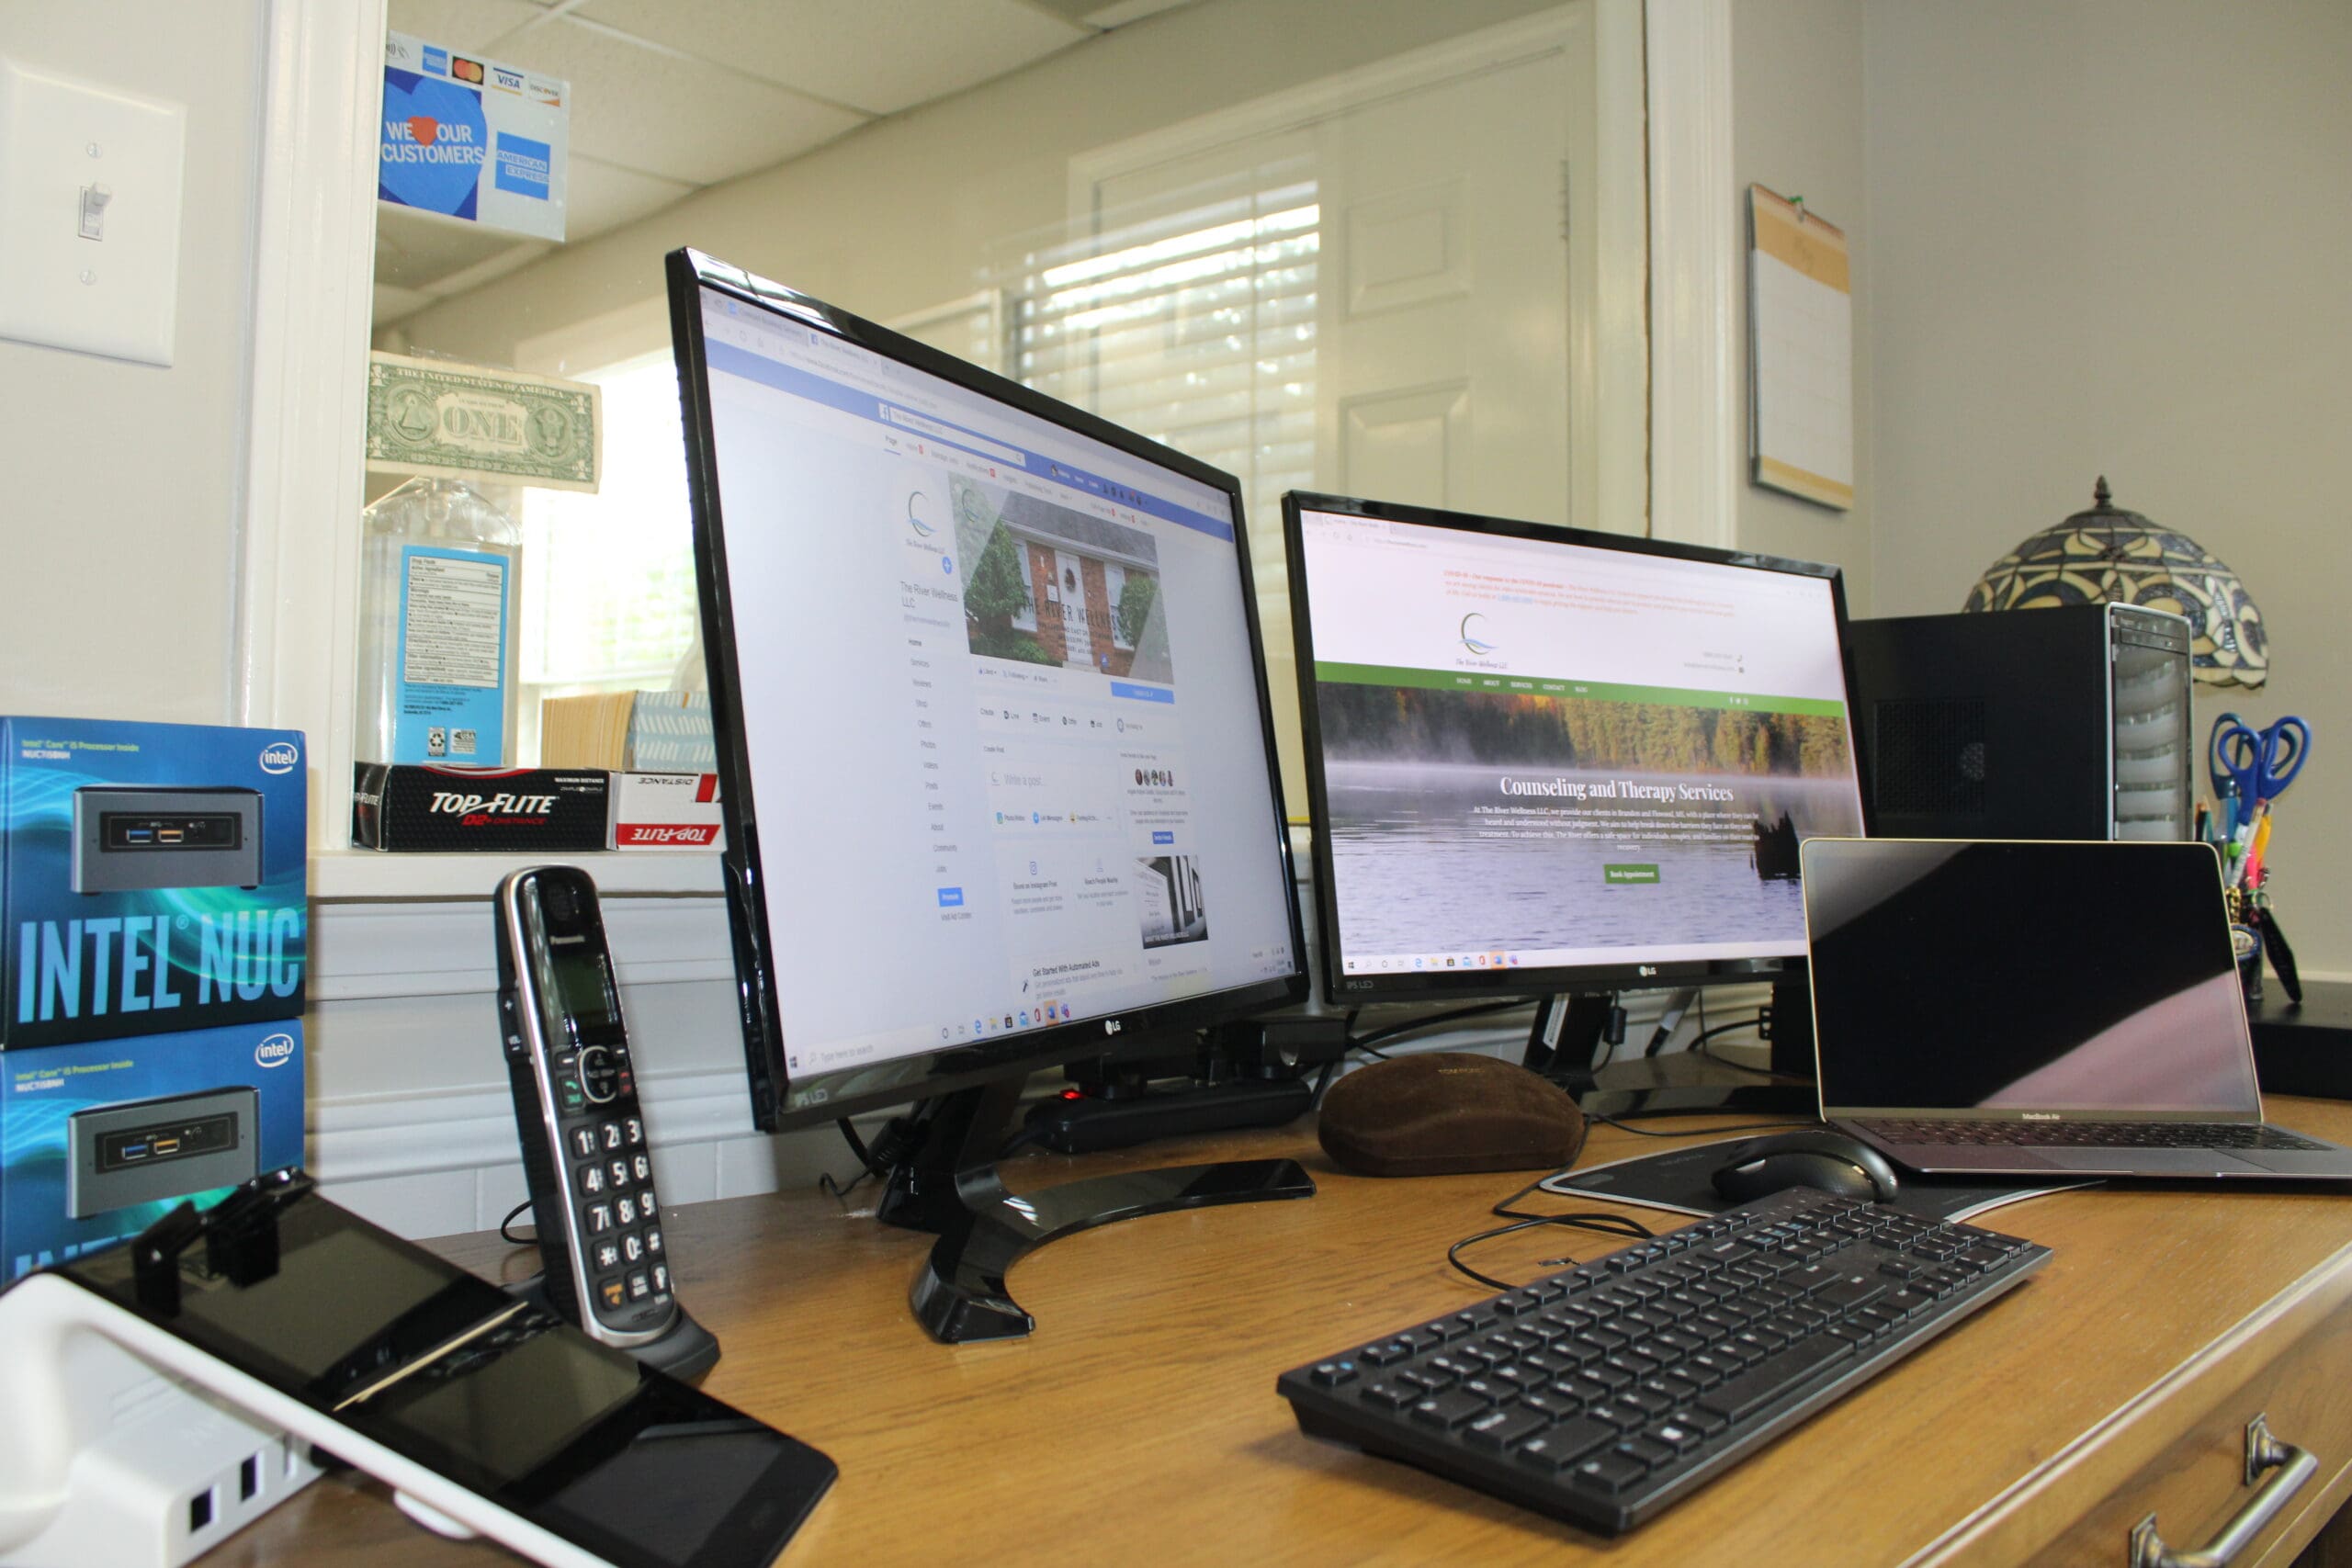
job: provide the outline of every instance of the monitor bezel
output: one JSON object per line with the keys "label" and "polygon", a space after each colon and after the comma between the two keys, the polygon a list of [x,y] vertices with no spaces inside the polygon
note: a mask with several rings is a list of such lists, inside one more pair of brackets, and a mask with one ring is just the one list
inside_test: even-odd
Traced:
{"label": "monitor bezel", "polygon": [[[1286,820],[1269,682],[1239,479],[1231,474],[856,315],[690,248],[681,248],[664,258],[681,400],[707,683],[711,697],[725,843],[720,854],[754,1122],[763,1131],[784,1131],[970,1089],[1003,1077],[1037,1071],[1305,1000],[1309,991],[1308,958]],[[706,288],[808,325],[1223,492],[1231,503],[1237,561],[1272,814],[1268,826],[1285,901],[1291,958],[1288,974],[1115,1013],[1100,1013],[988,1042],[963,1043],[846,1069],[789,1077],[767,919],[754,783],[744,746],[734,617],[728,590],[725,536],[700,302]],[[794,1105],[796,1089],[818,1097]]]}
{"label": "monitor bezel", "polygon": [[1864,836],[1870,832],[1867,764],[1853,709],[1854,671],[1840,567],[1767,554],[1310,491],[1291,491],[1283,497],[1283,531],[1310,818],[1310,858],[1316,903],[1316,936],[1322,1000],[1340,1006],[1422,999],[1583,993],[1770,981],[1791,972],[1805,956],[1803,938],[1785,954],[1747,958],[1618,963],[1351,976],[1341,972],[1340,916],[1332,874],[1332,851],[1302,517],[1306,511],[1423,525],[1487,536],[1598,548],[1665,558],[1770,570],[1825,580],[1830,587],[1841,670],[1847,691],[1847,725]]}

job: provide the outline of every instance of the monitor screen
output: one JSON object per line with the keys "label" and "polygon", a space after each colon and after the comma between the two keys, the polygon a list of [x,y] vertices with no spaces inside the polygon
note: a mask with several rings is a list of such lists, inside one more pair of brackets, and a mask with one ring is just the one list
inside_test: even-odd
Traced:
{"label": "monitor screen", "polygon": [[676,254],[671,268],[738,962],[756,1117],[768,1127],[933,1095],[1012,1072],[1097,1055],[1140,1033],[1211,1022],[1302,997],[1306,969],[1235,478],[825,305],[692,253]]}
{"label": "monitor screen", "polygon": [[[1862,1115],[2050,1111],[2078,1115],[2255,1115],[2261,1110],[2255,1065],[2217,853],[2206,843],[1826,839],[1804,849],[1813,957],[1811,977],[1822,1102],[1832,1113]],[[2063,933],[2031,916],[2054,886],[2075,890],[2083,917],[2066,920]]]}
{"label": "monitor screen", "polygon": [[1834,567],[1327,496],[1292,495],[1285,502],[1327,989],[1333,1001],[1439,992],[1532,993],[1755,976],[1806,951],[1796,846],[1811,835],[1860,833],[1863,811],[1848,713],[1842,592]]}

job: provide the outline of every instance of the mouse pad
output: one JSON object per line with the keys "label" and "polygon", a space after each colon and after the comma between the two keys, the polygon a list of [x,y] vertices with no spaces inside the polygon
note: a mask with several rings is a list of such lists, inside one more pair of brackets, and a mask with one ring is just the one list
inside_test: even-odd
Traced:
{"label": "mouse pad", "polygon": [[[1706,1217],[1736,1205],[1714,1190],[1711,1179],[1733,1143],[1747,1141],[1742,1138],[1722,1140],[1559,1173],[1542,1181],[1541,1190],[1557,1195],[1603,1199]],[[2030,1185],[1949,1182],[1905,1175],[1892,1206],[1933,1221],[1961,1221],[2011,1202],[2046,1193],[2101,1184],[2097,1179],[2034,1182]]]}

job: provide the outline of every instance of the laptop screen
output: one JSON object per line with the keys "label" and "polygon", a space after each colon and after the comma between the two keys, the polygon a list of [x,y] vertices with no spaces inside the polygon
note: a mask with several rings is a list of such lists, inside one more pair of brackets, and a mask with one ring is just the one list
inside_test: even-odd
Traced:
{"label": "laptop screen", "polygon": [[2216,856],[2205,844],[1854,840],[1808,840],[1802,852],[1819,1072],[1825,1113],[1848,1116],[1972,1111],[2228,1115],[2259,1114],[2260,1103]]}

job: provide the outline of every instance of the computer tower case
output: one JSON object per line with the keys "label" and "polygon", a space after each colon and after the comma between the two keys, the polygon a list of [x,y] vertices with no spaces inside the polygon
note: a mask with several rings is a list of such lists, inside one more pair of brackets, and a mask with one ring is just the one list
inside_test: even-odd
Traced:
{"label": "computer tower case", "polygon": [[1907,837],[2180,840],[2192,837],[2198,756],[2189,724],[2191,625],[2179,615],[2137,606],[2102,604],[1997,612],[1856,620],[1849,626],[1856,710],[1867,758],[1873,834]]}

